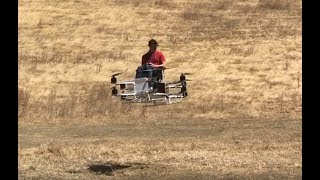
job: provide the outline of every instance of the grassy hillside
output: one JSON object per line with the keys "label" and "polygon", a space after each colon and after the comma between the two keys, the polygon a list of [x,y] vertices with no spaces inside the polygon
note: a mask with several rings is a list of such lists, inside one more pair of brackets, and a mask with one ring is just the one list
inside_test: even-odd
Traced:
{"label": "grassy hillside", "polygon": [[[157,115],[161,117],[194,117],[228,118],[251,117],[276,118],[301,118],[302,80],[302,38],[301,34],[302,20],[301,1],[271,0],[219,0],[215,1],[203,0],[152,0],[148,1],[140,0],[97,0],[93,1],[79,0],[70,1],[56,0],[20,0],[18,9],[19,101],[19,118],[30,122],[48,120],[71,121],[71,119],[100,119],[137,119]],[[110,96],[110,74],[117,72],[124,72],[118,79],[127,80],[132,79],[144,53],[148,51],[147,42],[154,37],[160,44],[159,48],[166,56],[169,68],[165,73],[166,80],[177,80],[181,72],[193,73],[189,78],[193,80],[188,84],[189,96],[183,103],[153,108],[124,104]]]}

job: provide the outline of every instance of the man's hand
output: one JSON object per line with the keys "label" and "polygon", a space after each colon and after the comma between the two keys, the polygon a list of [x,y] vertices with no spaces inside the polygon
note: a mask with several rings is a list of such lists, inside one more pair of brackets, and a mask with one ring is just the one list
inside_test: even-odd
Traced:
{"label": "man's hand", "polygon": [[159,68],[157,67],[163,67],[164,65],[165,64],[158,65],[151,63],[149,64],[153,67]]}
{"label": "man's hand", "polygon": [[153,67],[158,67],[160,66],[152,63],[149,64]]}

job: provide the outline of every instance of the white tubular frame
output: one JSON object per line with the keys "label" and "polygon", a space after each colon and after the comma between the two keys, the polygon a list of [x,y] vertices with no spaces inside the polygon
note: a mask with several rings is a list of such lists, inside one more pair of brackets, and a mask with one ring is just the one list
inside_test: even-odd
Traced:
{"label": "white tubular frame", "polygon": [[[166,92],[169,92],[167,93],[159,93],[155,92],[155,93],[149,91],[153,91],[152,87],[149,87],[147,83],[148,83],[148,78],[140,78],[135,80],[118,82],[114,85],[119,85],[119,86],[124,84],[125,86],[129,85],[133,85],[133,90],[134,91],[124,92],[129,90],[125,89],[122,93],[119,93],[115,96],[120,96],[122,101],[123,100],[124,100],[128,102],[140,103],[144,103],[153,102],[154,104],[161,103],[169,104],[181,102],[182,98],[184,98],[183,94],[181,93],[177,93],[173,94],[168,91],[173,88],[180,88],[182,87],[181,83],[175,83],[171,84],[171,83],[166,84]],[[120,89],[121,92],[124,89]],[[137,85],[139,82],[139,86]]]}

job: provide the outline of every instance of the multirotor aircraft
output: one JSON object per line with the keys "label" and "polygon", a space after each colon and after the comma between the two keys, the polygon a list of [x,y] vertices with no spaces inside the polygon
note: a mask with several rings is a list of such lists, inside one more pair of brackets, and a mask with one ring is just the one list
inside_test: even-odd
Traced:
{"label": "multirotor aircraft", "polygon": [[117,76],[123,73],[116,73],[111,76],[112,91],[112,95],[120,97],[121,100],[126,102],[141,103],[154,103],[154,105],[159,104],[170,104],[180,102],[184,98],[188,96],[187,89],[187,81],[191,80],[186,79],[186,75],[190,75],[190,73],[181,73],[180,80],[172,82],[163,82],[164,70],[169,68],[162,67],[158,68],[153,68],[150,64],[146,64],[139,67],[136,71],[136,75],[133,80],[123,81],[117,81],[116,75]]}

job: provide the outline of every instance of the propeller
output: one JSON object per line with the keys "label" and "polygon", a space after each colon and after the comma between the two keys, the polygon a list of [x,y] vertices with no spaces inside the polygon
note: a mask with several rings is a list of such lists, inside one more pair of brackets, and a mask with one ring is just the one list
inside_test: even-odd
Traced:
{"label": "propeller", "polygon": [[109,77],[114,77],[123,73],[117,73],[112,75]]}

